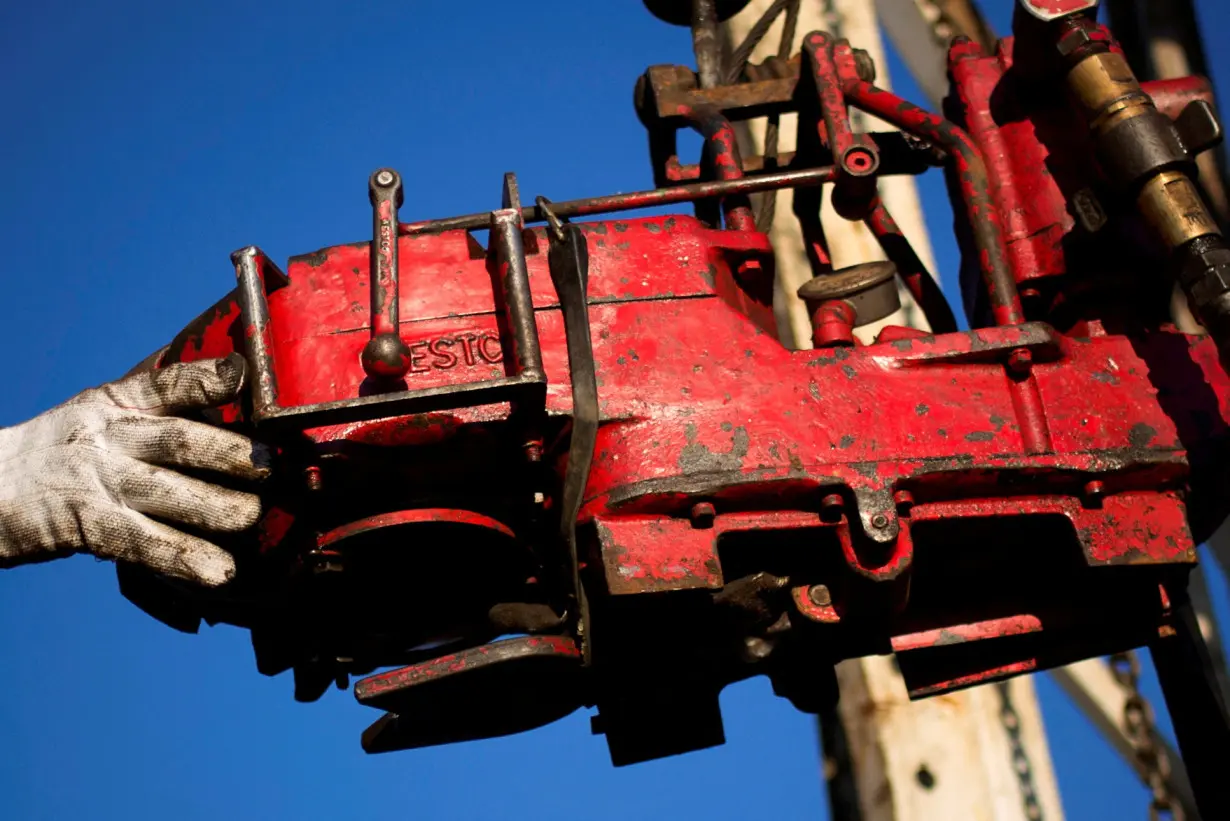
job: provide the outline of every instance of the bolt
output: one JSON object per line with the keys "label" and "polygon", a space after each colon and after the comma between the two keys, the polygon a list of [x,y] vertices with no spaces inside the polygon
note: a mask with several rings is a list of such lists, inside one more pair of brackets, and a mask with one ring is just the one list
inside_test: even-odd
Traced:
{"label": "bolt", "polygon": [[812,604],[821,607],[831,606],[832,601],[831,594],[826,585],[819,584],[810,586],[808,593],[808,597]]}
{"label": "bolt", "polygon": [[859,79],[869,83],[875,82],[876,77],[876,66],[874,61],[866,50],[856,48],[852,50],[856,72]]}
{"label": "bolt", "polygon": [[914,504],[914,498],[909,490],[899,490],[894,493],[894,500],[897,510],[899,516],[908,516]]}
{"label": "bolt", "polygon": [[1084,485],[1084,492],[1087,503],[1092,506],[1100,506],[1104,493],[1104,485],[1102,481],[1098,480],[1091,480]]}
{"label": "bolt", "polygon": [[831,493],[823,497],[820,504],[821,512],[821,517],[826,521],[838,521],[843,514],[844,506],[844,501],[839,493]]}
{"label": "bolt", "polygon": [[1022,374],[1028,373],[1032,364],[1032,354],[1028,349],[1020,348],[1012,351],[1009,356],[1007,362],[1007,366],[1009,370],[1015,373]]}
{"label": "bolt", "polygon": [[309,491],[316,492],[322,490],[322,472],[320,468],[316,466],[311,466],[306,468],[304,473],[306,485]]}
{"label": "bolt", "polygon": [[1056,44],[1059,54],[1064,57],[1069,57],[1079,48],[1093,42],[1088,30],[1074,22],[1066,25],[1067,30],[1062,33]]}
{"label": "bolt", "polygon": [[711,503],[705,502],[699,502],[692,507],[691,514],[691,522],[693,527],[697,529],[707,529],[713,526],[715,515],[715,508]]}
{"label": "bolt", "polygon": [[879,530],[887,528],[889,524],[889,520],[888,516],[882,513],[876,513],[871,518],[871,523],[872,527]]}
{"label": "bolt", "polygon": [[375,180],[378,185],[384,186],[388,186],[393,184],[395,178],[392,172],[387,170],[382,170],[376,174]]}

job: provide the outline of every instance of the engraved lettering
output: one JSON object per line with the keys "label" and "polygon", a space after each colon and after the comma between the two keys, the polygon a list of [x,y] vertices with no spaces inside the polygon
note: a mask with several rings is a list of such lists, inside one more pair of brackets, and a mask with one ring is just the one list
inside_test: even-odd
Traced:
{"label": "engraved lettering", "polygon": [[471,334],[457,336],[457,340],[462,343],[463,353],[466,364],[471,366],[476,363],[475,355],[473,345],[474,345],[475,335]]}
{"label": "engraved lettering", "polygon": [[[484,360],[491,364],[500,363],[503,359],[503,352],[498,340],[488,335],[483,335],[478,339],[477,350]],[[489,352],[487,343],[491,343],[495,352]]]}
{"label": "engraved lettering", "polygon": [[449,370],[463,363],[467,366],[482,366],[493,365],[503,362],[505,358],[499,335],[490,333],[465,333],[454,336],[445,336],[425,339],[409,344],[410,373],[424,373],[434,370]]}
{"label": "engraved lettering", "polygon": [[429,345],[429,350],[437,359],[431,363],[433,367],[441,369],[450,369],[457,365],[458,359],[456,355],[450,350],[442,350],[442,348],[451,348],[454,344],[455,340],[448,338],[441,338],[430,341]]}
{"label": "engraved lettering", "polygon": [[410,371],[414,373],[423,373],[431,370],[431,367],[423,363],[426,355],[421,349],[425,349],[429,347],[429,343],[425,341],[409,344],[410,367]]}
{"label": "engraved lettering", "polygon": [[379,272],[382,287],[392,278],[392,257],[391,253],[392,243],[392,227],[391,220],[382,216],[379,233],[380,237],[378,258]]}

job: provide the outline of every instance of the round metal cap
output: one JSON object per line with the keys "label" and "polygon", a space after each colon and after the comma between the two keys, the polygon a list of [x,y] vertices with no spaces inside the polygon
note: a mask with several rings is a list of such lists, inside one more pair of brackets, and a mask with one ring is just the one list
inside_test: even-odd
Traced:
{"label": "round metal cap", "polygon": [[798,288],[797,293],[799,298],[809,302],[815,302],[830,299],[839,299],[849,297],[895,277],[897,268],[891,261],[864,263],[836,270],[831,273],[813,278]]}
{"label": "round metal cap", "polygon": [[895,279],[897,271],[895,263],[884,261],[859,264],[838,270],[833,273],[813,278],[799,287],[797,295],[812,306],[827,300],[845,300],[854,308],[856,317],[854,327],[861,327],[889,316],[900,308],[900,297]]}

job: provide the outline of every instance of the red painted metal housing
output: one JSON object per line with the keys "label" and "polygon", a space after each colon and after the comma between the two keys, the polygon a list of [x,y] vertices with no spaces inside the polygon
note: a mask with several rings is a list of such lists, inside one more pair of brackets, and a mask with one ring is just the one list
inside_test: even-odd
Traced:
{"label": "red painted metal housing", "polygon": [[[1036,516],[1059,521],[1087,566],[1193,563],[1195,558],[1180,491],[1188,474],[1187,451],[1224,437],[1230,389],[1209,342],[1164,332],[1142,338],[1062,336],[1042,322],[904,339],[867,346],[791,352],[777,342],[770,311],[741,292],[732,270],[739,260],[768,257],[763,234],[709,229],[687,215],[583,223],[590,259],[590,316],[603,420],[581,519],[592,525],[589,553],[609,595],[618,596],[723,587],[722,545],[730,534],[797,531],[843,560],[849,583],[862,579],[887,582],[910,575],[916,556],[914,531],[925,523],[989,517],[1010,527],[1017,517]],[[401,237],[403,336],[411,352],[410,388],[456,384],[503,376],[503,345],[484,252],[465,230]],[[357,361],[370,332],[366,301],[367,244],[331,247],[290,261],[288,286],[269,294],[270,331],[281,401],[288,406],[330,402],[360,395],[365,374]],[[375,443],[383,447],[443,445],[472,428],[508,422],[506,403],[308,429],[304,435],[321,447],[341,441]],[[570,390],[560,314],[545,266],[544,230],[525,230],[527,260],[547,381],[548,415],[564,419],[570,411]],[[185,359],[222,355],[242,339],[238,307],[226,302],[177,342],[172,355]],[[1051,444],[1045,453],[1030,453],[1009,355],[1029,350]],[[942,613],[912,611],[901,583],[891,598],[897,642],[944,619]],[[699,500],[714,504],[717,516],[708,527],[696,528],[689,513]],[[843,499],[841,518],[826,522],[818,503],[831,493]],[[408,499],[427,494],[432,475],[402,488]],[[1193,376],[1207,386],[1207,396],[1193,398],[1181,389]],[[800,581],[839,589],[847,582],[822,575]],[[474,482],[491,480],[482,464],[464,466]],[[860,605],[838,599],[838,613]]]}
{"label": "red painted metal housing", "polygon": [[[1181,582],[1196,560],[1195,545],[1226,515],[1225,503],[1202,473],[1230,441],[1230,384],[1212,343],[1144,317],[1125,327],[1123,307],[1092,299],[1099,276],[1126,262],[1105,250],[1102,214],[1079,143],[1059,151],[1060,109],[1020,90],[1010,40],[989,57],[960,42],[953,48],[951,121],[921,110],[860,78],[850,46],[817,33],[807,40],[822,98],[810,109],[812,134],[837,136],[835,167],[781,172],[779,185],[856,177],[887,151],[833,110],[854,104],[940,146],[949,156],[973,331],[930,334],[889,326],[875,343],[792,352],[779,343],[769,290],[774,250],[756,227],[745,195],[756,182],[736,151],[721,89],[694,92],[710,102],[670,110],[710,141],[709,181],[728,183],[721,213],[711,199],[687,215],[579,222],[588,258],[588,318],[601,419],[579,516],[580,614],[554,615],[562,555],[549,533],[566,467],[574,396],[563,312],[548,266],[549,228],[530,227],[514,192],[491,218],[491,248],[475,239],[484,215],[403,225],[396,239],[381,233],[382,266],[372,266],[370,241],[330,247],[291,259],[284,275],[254,248],[235,254],[241,285],[176,337],[162,363],[245,352],[255,373],[251,400],[218,410],[217,422],[252,430],[277,444],[281,461],[257,535],[234,545],[240,570],[234,591],[169,594],[127,567],[124,593],[166,622],[192,630],[201,618],[249,626],[263,673],[295,668],[297,696],[314,699],[338,677],[402,663],[410,666],[363,682],[359,695],[397,710],[366,743],[378,750],[448,740],[446,727],[432,725],[413,741],[390,742],[424,707],[402,691],[503,660],[555,671],[586,668],[544,699],[529,696],[533,679],[501,679],[512,700],[545,721],[593,703],[619,763],[720,742],[710,719],[723,684],[763,672],[802,709],[813,709],[820,667],[861,654],[895,652],[915,697],[1144,644],[1166,624],[1165,585]],[[404,379],[391,383],[368,376],[362,356],[374,333],[398,335],[409,357]],[[912,250],[899,272],[947,331],[954,322]],[[683,697],[702,705],[670,726],[679,738],[640,748],[633,736]],[[887,249],[906,242],[875,196],[865,200],[868,221]],[[1167,109],[1203,89],[1186,81],[1151,89]],[[529,311],[510,308],[522,253]],[[486,645],[534,624],[558,635]],[[601,206],[628,207],[669,198],[669,188]],[[520,393],[459,393],[466,386],[513,384]],[[371,271],[380,270],[383,308],[373,314]],[[763,83],[780,107],[796,85]],[[504,733],[534,725],[528,719],[497,722]],[[679,164],[659,132],[656,152]]]}

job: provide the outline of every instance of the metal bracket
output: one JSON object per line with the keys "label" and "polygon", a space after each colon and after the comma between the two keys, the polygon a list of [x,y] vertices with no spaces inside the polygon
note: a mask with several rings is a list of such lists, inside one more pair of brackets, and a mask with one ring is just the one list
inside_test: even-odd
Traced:
{"label": "metal bracket", "polygon": [[[250,246],[235,252],[231,258],[236,270],[241,318],[245,331],[244,346],[253,385],[253,421],[261,426],[290,425],[300,428],[510,401],[524,409],[545,410],[546,383],[526,264],[519,204],[491,212],[489,259],[498,285],[497,302],[503,309],[509,334],[511,374],[504,377],[461,384],[436,386],[415,390],[386,391],[349,399],[299,406],[279,405],[274,346],[270,325],[269,294],[290,283],[285,275],[258,247]],[[387,292],[373,302],[373,343],[393,338],[400,344],[396,333],[397,313],[396,238],[376,267],[386,280]],[[381,253],[381,216],[377,205],[375,255]],[[515,179],[505,179],[505,202],[515,199]],[[405,385],[399,380],[382,379],[381,389],[391,384]],[[373,203],[395,199],[373,196]],[[394,210],[391,224],[397,225]],[[379,183],[379,171],[372,180]]]}

